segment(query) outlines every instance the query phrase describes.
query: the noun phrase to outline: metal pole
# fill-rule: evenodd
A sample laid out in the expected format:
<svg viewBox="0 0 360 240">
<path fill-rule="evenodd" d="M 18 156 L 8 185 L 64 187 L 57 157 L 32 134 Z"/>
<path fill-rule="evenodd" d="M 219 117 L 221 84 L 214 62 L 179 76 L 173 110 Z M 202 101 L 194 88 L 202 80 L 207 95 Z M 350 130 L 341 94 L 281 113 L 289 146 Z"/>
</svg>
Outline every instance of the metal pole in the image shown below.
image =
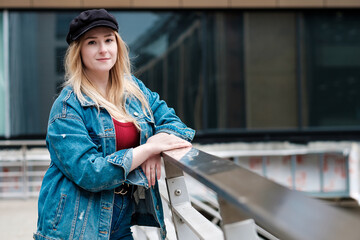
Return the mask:
<svg viewBox="0 0 360 240">
<path fill-rule="evenodd" d="M 9 14 L 7 10 L 3 10 L 3 37 L 4 47 L 3 45 L 4 51 L 3 55 L 4 59 L 4 84 L 5 104 L 5 138 L 9 138 L 11 134 L 10 115 L 10 92 L 9 65 Z"/>
<path fill-rule="evenodd" d="M 201 65 L 202 70 L 202 74 L 201 74 L 203 79 L 202 83 L 203 91 L 203 96 L 202 121 L 202 129 L 206 130 L 208 127 L 208 77 L 207 60 L 208 56 L 207 45 L 206 39 L 208 39 L 207 32 L 207 17 L 205 13 L 202 13 L 201 26 L 201 30 L 202 46 L 201 51 L 202 49 L 202 67 Z"/>
<path fill-rule="evenodd" d="M 172 214 L 173 221 L 176 231 L 177 238 L 180 240 L 190 240 L 194 239 L 215 240 L 222 240 L 223 236 L 222 231 L 215 225 L 198 212 L 195 208 L 192 207 L 186 185 L 184 176 L 182 170 L 170 163 L 166 161 L 166 156 L 164 159 L 164 163 L 166 175 L 166 182 L 169 198 L 170 207 Z"/>
<path fill-rule="evenodd" d="M 21 147 L 22 157 L 22 171 L 23 191 L 23 198 L 28 198 L 29 194 L 29 185 L 28 181 L 27 166 L 26 155 L 27 147 L 28 146 L 24 145 Z"/>
<path fill-rule="evenodd" d="M 250 218 L 242 213 L 238 211 L 238 209 L 231 205 L 225 200 L 220 197 L 218 197 L 220 209 L 220 213 L 222 217 L 222 226 L 224 234 L 225 239 L 230 240 L 244 239 L 249 240 L 258 240 L 259 238 L 256 231 L 256 226 L 254 220 Z"/>
</svg>

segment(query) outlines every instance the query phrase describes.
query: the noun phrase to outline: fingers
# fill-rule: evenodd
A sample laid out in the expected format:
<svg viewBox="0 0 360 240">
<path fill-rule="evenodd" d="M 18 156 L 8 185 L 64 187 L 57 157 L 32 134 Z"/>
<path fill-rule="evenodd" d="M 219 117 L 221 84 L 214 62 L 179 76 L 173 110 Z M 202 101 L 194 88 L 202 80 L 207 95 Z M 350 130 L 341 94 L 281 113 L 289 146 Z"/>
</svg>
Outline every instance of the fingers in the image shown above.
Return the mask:
<svg viewBox="0 0 360 240">
<path fill-rule="evenodd" d="M 157 179 L 158 181 L 161 177 L 161 164 L 159 163 L 157 164 L 156 165 L 156 171 Z"/>
<path fill-rule="evenodd" d="M 179 148 L 189 147 L 192 146 L 191 143 L 190 143 L 186 141 L 181 139 L 181 141 L 178 141 L 170 142 L 168 146 L 169 148 L 170 149 L 166 149 L 169 150 Z"/>
<path fill-rule="evenodd" d="M 176 135 L 167 135 L 169 136 L 168 141 L 169 145 L 174 148 L 176 148 L 189 147 L 193 145 L 189 142 L 185 140 L 175 136 Z"/>
<path fill-rule="evenodd" d="M 191 146 L 191 143 L 172 134 L 160 133 L 154 135 L 147 140 L 147 142 L 157 142 L 157 143 L 161 142 L 165 142 L 169 144 L 179 144 L 179 143 L 183 144 L 187 146 Z"/>
<path fill-rule="evenodd" d="M 148 181 L 149 186 L 151 187 L 155 185 L 157 178 L 159 181 L 161 174 L 161 158 L 159 154 L 158 156 L 154 156 L 146 160 L 141 166 L 145 174 Z"/>
<path fill-rule="evenodd" d="M 152 145 L 151 150 L 155 154 L 157 154 L 161 152 L 179 148 L 190 147 L 192 146 L 190 142 L 187 141 L 173 135 L 159 133 L 153 136 L 148 139 L 147 143 Z"/>
<path fill-rule="evenodd" d="M 150 164 L 146 163 L 145 166 L 146 164 L 145 170 L 145 174 L 148 181 L 148 184 L 151 185 L 151 180 L 150 171 L 151 173 L 150 168 Z"/>
<path fill-rule="evenodd" d="M 153 186 L 155 185 L 156 171 L 155 167 L 153 165 L 150 169 L 150 185 Z"/>
<path fill-rule="evenodd" d="M 145 174 L 146 177 L 149 185 L 151 185 L 150 169 L 150 164 L 148 164 L 148 161 L 146 161 L 142 163 L 141 166 L 142 169 Z"/>
<path fill-rule="evenodd" d="M 150 167 L 148 169 L 148 173 L 147 171 L 146 176 L 148 180 L 148 182 L 151 187 L 155 185 L 156 177 L 157 173 L 155 172 L 157 171 L 155 165 L 150 165 L 149 163 Z"/>
</svg>

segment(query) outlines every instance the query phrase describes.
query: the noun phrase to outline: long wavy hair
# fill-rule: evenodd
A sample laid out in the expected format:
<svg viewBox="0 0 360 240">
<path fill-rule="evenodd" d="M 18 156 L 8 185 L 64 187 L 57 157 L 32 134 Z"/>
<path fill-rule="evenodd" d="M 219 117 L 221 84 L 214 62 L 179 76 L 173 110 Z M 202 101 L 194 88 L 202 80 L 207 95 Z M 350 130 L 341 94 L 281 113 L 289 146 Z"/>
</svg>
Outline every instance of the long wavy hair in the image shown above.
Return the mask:
<svg viewBox="0 0 360 240">
<path fill-rule="evenodd" d="M 136 98 L 141 103 L 144 114 L 149 116 L 150 110 L 148 102 L 144 95 L 136 83 L 131 79 L 131 67 L 129 57 L 128 47 L 117 32 L 113 31 L 115 36 L 118 50 L 117 55 L 117 59 L 109 74 L 109 79 L 107 97 L 106 99 L 87 77 L 84 64 L 83 64 L 80 52 L 82 45 L 84 42 L 82 37 L 77 41 L 72 42 L 68 48 L 65 57 L 65 85 L 71 85 L 80 102 L 85 103 L 86 101 L 84 94 L 91 98 L 94 102 L 99 111 L 101 106 L 106 109 L 112 117 L 119 121 L 133 122 L 139 129 L 138 124 L 132 116 L 126 111 L 125 104 L 127 98 Z"/>
</svg>

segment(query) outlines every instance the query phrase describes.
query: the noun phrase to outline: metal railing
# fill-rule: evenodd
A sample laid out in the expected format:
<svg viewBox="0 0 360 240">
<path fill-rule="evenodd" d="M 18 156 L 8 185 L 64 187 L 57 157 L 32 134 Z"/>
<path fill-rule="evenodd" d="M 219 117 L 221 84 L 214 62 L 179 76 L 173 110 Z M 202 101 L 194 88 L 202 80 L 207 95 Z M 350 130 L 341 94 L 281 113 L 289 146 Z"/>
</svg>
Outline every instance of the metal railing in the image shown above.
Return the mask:
<svg viewBox="0 0 360 240">
<path fill-rule="evenodd" d="M 360 231 L 357 227 L 360 223 L 360 212 L 357 207 L 347 211 L 336 208 L 275 183 L 236 164 L 242 162 L 241 157 L 250 156 L 260 156 L 267 157 L 283 155 L 309 155 L 313 154 L 323 156 L 325 152 L 316 152 L 305 150 L 278 151 L 247 151 L 227 152 L 227 157 L 232 156 L 235 161 L 226 160 L 201 151 L 195 148 L 170 151 L 163 153 L 166 181 L 160 181 L 160 191 L 163 197 L 165 214 L 169 240 L 176 239 L 248 239 L 359 239 Z M 44 141 L 0 141 L 0 198 L 15 197 L 21 198 L 36 197 L 40 188 L 42 178 L 49 164 L 50 160 Z M 194 188 L 199 191 L 198 186 L 185 180 L 184 174 L 192 177 L 193 181 L 197 181 L 217 195 L 217 199 L 200 199 L 194 198 Z M 154 239 L 157 233 L 152 229 L 147 229 L 144 236 L 135 239 Z M 347 151 L 335 153 L 345 156 L 348 161 L 348 155 Z M 139 230 L 137 236 L 141 236 Z"/>
<path fill-rule="evenodd" d="M 215 155 L 224 158 L 230 158 L 236 163 L 245 168 L 255 172 L 262 176 L 272 180 L 291 189 L 303 191 L 311 196 L 321 198 L 346 198 L 351 197 L 360 202 L 358 191 L 354 195 L 350 190 L 350 186 L 357 183 L 351 182 L 359 179 L 350 179 L 350 171 L 358 175 L 356 166 L 351 169 L 349 156 L 352 148 L 343 148 L 341 149 L 293 149 L 271 150 L 246 150 L 217 151 L 211 152 Z"/>
<path fill-rule="evenodd" d="M 40 140 L 38 141 L 31 140 L 27 141 L 15 141 L 0 141 L 0 198 L 25 198 L 38 196 L 44 174 L 50 163 L 50 157 L 45 146 L 45 141 Z"/>
<path fill-rule="evenodd" d="M 265 238 L 294 239 L 327 239 L 359 239 L 360 233 L 360 212 L 357 207 L 351 211 L 346 211 L 306 196 L 302 193 L 294 191 L 268 180 L 243 168 L 231 161 L 214 156 L 193 148 L 169 151 L 163 154 L 166 173 L 166 180 L 169 196 L 169 202 L 178 239 L 260 239 L 259 234 L 254 223 L 264 229 L 265 233 L 272 233 Z M 197 211 L 191 206 L 186 185 L 184 179 L 184 173 L 188 174 L 216 193 L 218 197 L 220 213 L 222 218 L 221 229 L 202 216 L 199 216 Z"/>
</svg>

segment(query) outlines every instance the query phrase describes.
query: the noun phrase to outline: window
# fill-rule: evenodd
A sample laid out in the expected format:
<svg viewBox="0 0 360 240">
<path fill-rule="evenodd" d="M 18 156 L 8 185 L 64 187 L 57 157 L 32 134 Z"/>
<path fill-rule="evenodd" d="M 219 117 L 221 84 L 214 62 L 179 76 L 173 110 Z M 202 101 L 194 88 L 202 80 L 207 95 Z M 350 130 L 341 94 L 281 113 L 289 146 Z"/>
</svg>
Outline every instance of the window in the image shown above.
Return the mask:
<svg viewBox="0 0 360 240">
<path fill-rule="evenodd" d="M 305 42 L 306 50 L 305 64 L 306 72 L 306 89 L 308 104 L 308 127 L 339 127 L 360 126 L 360 19 L 358 13 L 334 12 L 329 13 L 305 14 Z"/>
</svg>

